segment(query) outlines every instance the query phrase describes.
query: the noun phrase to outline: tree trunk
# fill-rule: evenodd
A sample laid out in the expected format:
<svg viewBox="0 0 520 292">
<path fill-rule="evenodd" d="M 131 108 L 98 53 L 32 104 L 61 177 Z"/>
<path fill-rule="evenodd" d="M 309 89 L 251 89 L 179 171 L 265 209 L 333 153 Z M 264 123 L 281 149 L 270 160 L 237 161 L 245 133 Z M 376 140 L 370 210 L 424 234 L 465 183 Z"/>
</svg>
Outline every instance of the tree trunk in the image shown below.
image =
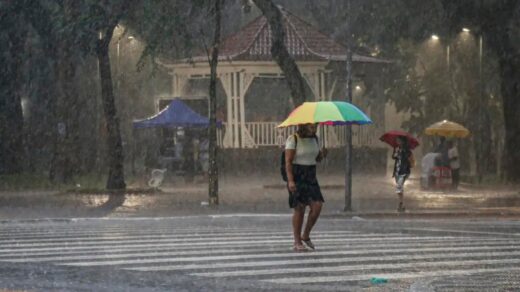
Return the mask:
<svg viewBox="0 0 520 292">
<path fill-rule="evenodd" d="M 307 100 L 305 89 L 305 80 L 295 61 L 285 46 L 285 30 L 283 24 L 283 18 L 281 10 L 270 0 L 253 0 L 257 7 L 261 10 L 263 15 L 267 18 L 272 32 L 272 41 L 271 54 L 285 75 L 285 78 L 289 86 L 294 106 L 298 106 Z"/>
<path fill-rule="evenodd" d="M 21 26 L 21 22 L 17 14 L 9 15 L 2 13 L 2 19 L 0 24 L 4 27 L 8 27 L 8 31 L 3 35 L 8 38 L 2 45 L 8 46 L 5 50 L 6 53 L 0 55 L 3 66 L 3 76 L 0 80 L 0 174 L 11 174 L 20 173 L 23 169 L 24 146 L 23 145 L 23 129 L 24 122 L 21 102 L 22 74 L 22 68 L 24 47 L 27 31 Z"/>
<path fill-rule="evenodd" d="M 122 143 L 118 118 L 115 103 L 109 55 L 109 45 L 115 25 L 106 29 L 106 32 L 102 39 L 100 39 L 98 44 L 97 53 L 99 64 L 99 71 L 101 86 L 101 96 L 105 119 L 107 134 L 107 159 L 109 170 L 106 186 L 107 189 L 125 189 L 126 185 L 124 179 L 124 160 Z"/>
<path fill-rule="evenodd" d="M 503 105 L 505 128 L 505 155 L 503 160 L 504 176 L 507 181 L 515 183 L 520 183 L 520 95 L 520 54 L 515 54 L 514 56 L 508 55 L 504 55 L 500 56 L 500 61 L 501 91 L 503 99 Z"/>
<path fill-rule="evenodd" d="M 217 144 L 216 114 L 217 102 L 216 86 L 217 80 L 217 69 L 219 52 L 221 28 L 221 0 L 215 0 L 215 30 L 210 62 L 210 74 L 209 97 L 210 110 L 209 115 L 210 123 L 208 131 L 209 145 L 209 167 L 208 171 L 209 181 L 209 203 L 212 205 L 219 205 L 218 190 L 218 174 L 217 155 L 218 151 Z"/>
</svg>

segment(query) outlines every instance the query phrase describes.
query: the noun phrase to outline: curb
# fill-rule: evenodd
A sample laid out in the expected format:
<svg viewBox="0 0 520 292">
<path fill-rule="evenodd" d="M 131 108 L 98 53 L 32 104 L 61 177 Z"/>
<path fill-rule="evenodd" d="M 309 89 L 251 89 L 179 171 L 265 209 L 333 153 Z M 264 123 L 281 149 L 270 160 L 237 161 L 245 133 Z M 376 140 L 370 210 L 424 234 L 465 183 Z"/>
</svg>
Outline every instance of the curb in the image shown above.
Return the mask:
<svg viewBox="0 0 520 292">
<path fill-rule="evenodd" d="M 453 218 L 476 217 L 520 217 L 520 210 L 511 210 L 489 211 L 474 211 L 460 210 L 446 211 L 423 211 L 398 213 L 389 211 L 387 212 L 341 212 L 334 214 L 323 214 L 323 217 L 340 217 L 338 218 L 350 217 L 374 219 L 379 218 L 393 218 L 397 219 L 408 218 Z"/>
</svg>

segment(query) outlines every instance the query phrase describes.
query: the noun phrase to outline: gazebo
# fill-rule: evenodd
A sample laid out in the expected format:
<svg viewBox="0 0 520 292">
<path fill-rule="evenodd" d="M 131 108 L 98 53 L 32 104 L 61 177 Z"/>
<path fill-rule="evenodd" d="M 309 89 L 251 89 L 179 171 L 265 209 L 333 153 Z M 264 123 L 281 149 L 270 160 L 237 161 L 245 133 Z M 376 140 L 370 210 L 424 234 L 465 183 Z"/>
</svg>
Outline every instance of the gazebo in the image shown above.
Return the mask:
<svg viewBox="0 0 520 292">
<path fill-rule="evenodd" d="M 253 148 L 280 145 L 287 133 L 275 127 L 281 121 L 246 121 L 246 108 L 248 101 L 245 97 L 253 81 L 262 78 L 283 78 L 283 74 L 271 55 L 271 30 L 266 18 L 261 15 L 235 33 L 224 39 L 221 44 L 218 68 L 218 76 L 225 95 L 225 112 L 223 128 L 219 136 L 220 146 L 224 148 Z M 315 100 L 331 100 L 334 95 L 344 96 L 339 85 L 345 81 L 346 48 L 298 17 L 282 9 L 283 21 L 286 34 L 285 45 L 295 60 L 307 83 L 309 91 Z M 207 55 L 161 63 L 172 77 L 172 96 L 177 97 L 190 98 L 190 80 L 209 79 L 210 69 Z M 377 58 L 353 54 L 354 74 L 365 82 L 372 76 L 378 75 L 376 69 L 389 62 Z M 326 131 L 322 132 L 329 147 L 338 147 L 344 144 L 344 132 L 340 127 L 334 128 L 328 126 Z M 377 134 L 373 129 L 354 128 L 354 144 L 371 144 Z M 382 101 L 383 119 L 374 118 L 376 125 L 384 124 L 384 101 Z M 374 93 L 382 96 L 382 87 Z M 269 94 L 277 95 L 276 91 Z"/>
</svg>

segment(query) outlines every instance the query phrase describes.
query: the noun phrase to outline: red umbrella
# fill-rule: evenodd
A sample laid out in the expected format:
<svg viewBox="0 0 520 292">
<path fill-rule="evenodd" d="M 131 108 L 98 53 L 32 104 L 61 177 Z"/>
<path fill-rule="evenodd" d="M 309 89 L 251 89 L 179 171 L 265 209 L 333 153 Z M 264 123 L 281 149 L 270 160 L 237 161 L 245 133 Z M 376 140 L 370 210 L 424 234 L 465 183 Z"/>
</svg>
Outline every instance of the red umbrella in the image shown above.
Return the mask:
<svg viewBox="0 0 520 292">
<path fill-rule="evenodd" d="M 409 133 L 402 131 L 394 130 L 396 131 L 391 131 L 387 132 L 380 137 L 380 140 L 388 144 L 394 148 L 398 146 L 396 141 L 399 136 L 407 138 L 410 149 L 412 149 L 416 148 L 419 144 L 418 140 L 413 136 Z"/>
</svg>

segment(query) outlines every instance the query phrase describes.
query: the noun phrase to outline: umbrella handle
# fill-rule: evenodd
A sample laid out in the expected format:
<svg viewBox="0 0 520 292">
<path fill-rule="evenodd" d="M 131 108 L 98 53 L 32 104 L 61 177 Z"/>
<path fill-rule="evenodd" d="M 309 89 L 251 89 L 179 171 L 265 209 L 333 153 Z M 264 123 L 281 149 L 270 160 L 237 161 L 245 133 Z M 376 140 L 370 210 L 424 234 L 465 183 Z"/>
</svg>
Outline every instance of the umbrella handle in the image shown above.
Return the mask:
<svg viewBox="0 0 520 292">
<path fill-rule="evenodd" d="M 320 153 L 323 150 L 321 149 L 326 149 L 326 129 L 324 125 L 321 126 L 322 132 L 322 141 L 318 141 L 318 145 Z M 327 156 L 329 155 L 325 155 L 322 160 L 322 164 L 326 166 L 328 163 Z"/>
</svg>

